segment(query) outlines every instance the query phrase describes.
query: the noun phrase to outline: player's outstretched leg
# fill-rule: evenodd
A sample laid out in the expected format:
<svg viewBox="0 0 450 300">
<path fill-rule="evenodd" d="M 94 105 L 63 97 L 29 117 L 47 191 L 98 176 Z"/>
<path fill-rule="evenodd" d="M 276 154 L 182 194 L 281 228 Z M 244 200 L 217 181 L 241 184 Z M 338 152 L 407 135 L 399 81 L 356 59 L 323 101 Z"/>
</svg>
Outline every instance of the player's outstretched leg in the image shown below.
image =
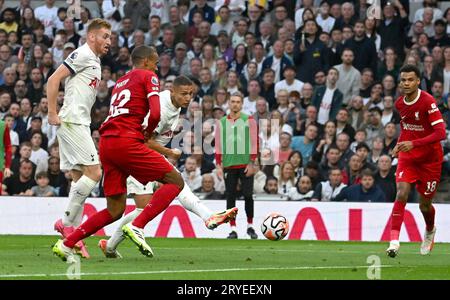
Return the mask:
<svg viewBox="0 0 450 300">
<path fill-rule="evenodd" d="M 235 220 L 236 216 L 238 212 L 238 208 L 237 207 L 233 207 L 224 211 L 215 213 L 209 218 L 205 221 L 205 224 L 208 229 L 214 229 L 218 227 L 219 225 L 230 222 L 231 220 Z"/>
<path fill-rule="evenodd" d="M 433 249 L 434 243 L 434 239 L 436 231 L 436 227 L 435 227 L 430 231 L 425 230 L 424 239 L 421 245 L 420 251 L 421 255 L 428 255 L 431 251 Z"/>
<path fill-rule="evenodd" d="M 122 256 L 117 250 L 118 245 L 126 238 L 122 230 L 123 226 L 131 222 L 144 210 L 140 208 L 136 208 L 136 209 L 124 216 L 121 220 L 119 225 L 112 236 L 107 240 L 100 240 L 98 245 L 107 258 L 122 258 Z"/>
<path fill-rule="evenodd" d="M 130 224 L 125 225 L 122 229 L 125 235 L 131 239 L 135 243 L 142 254 L 149 257 L 153 256 L 153 252 L 145 240 L 143 229 L 147 223 L 154 219 L 158 215 L 167 208 L 177 195 L 180 193 L 184 186 L 184 182 L 179 172 L 173 169 L 170 172 L 166 173 L 161 181 L 165 184 L 155 192 L 151 201 L 144 209 L 140 215 Z"/>
<path fill-rule="evenodd" d="M 75 229 L 73 233 L 71 234 L 61 242 L 57 242 L 53 248 L 53 252 L 62 258 L 63 258 L 63 254 L 67 249 L 74 249 L 75 245 L 80 241 L 85 238 L 93 234 L 102 228 L 118 219 L 122 216 L 125 209 L 126 201 L 126 194 L 122 194 L 112 197 L 107 197 L 107 204 L 108 208 L 101 211 L 97 213 L 91 217 L 85 222 Z"/>
<path fill-rule="evenodd" d="M 192 212 L 198 216 L 204 221 L 207 228 L 212 230 L 216 228 L 220 225 L 228 222 L 231 220 L 235 219 L 238 210 L 236 207 L 220 212 L 214 213 L 206 206 L 202 203 L 198 197 L 194 194 L 185 182 L 183 189 L 178 196 L 180 202 L 184 208 Z"/>
<path fill-rule="evenodd" d="M 61 258 L 64 261 L 70 264 L 77 262 L 74 256 L 75 254 L 72 248 L 70 248 L 64 245 L 63 240 L 62 241 L 61 239 L 56 242 L 52 248 L 52 252 L 57 256 Z"/>
</svg>

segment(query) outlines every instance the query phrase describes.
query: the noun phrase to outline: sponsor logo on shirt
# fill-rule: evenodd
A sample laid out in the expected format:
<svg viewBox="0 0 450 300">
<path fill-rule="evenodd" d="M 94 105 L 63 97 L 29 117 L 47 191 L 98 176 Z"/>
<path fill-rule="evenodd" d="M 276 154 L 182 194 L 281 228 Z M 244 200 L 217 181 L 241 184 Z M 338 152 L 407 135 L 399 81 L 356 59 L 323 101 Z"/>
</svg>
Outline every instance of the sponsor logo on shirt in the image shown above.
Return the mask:
<svg viewBox="0 0 450 300">
<path fill-rule="evenodd" d="M 428 114 L 431 114 L 437 111 L 439 111 L 439 110 L 434 102 L 433 104 L 432 102 L 431 106 L 431 110 L 428 110 Z"/>
<path fill-rule="evenodd" d="M 418 125 L 405 123 L 402 123 L 403 127 L 404 130 L 419 131 L 424 131 L 424 129 L 422 125 Z"/>
</svg>

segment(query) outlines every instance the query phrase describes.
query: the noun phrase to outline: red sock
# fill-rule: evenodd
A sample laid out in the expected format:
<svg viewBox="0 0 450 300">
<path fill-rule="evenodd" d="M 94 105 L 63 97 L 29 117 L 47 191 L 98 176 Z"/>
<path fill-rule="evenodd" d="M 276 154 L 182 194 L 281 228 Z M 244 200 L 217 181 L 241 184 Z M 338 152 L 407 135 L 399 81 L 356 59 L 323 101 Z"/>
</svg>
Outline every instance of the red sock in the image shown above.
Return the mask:
<svg viewBox="0 0 450 300">
<path fill-rule="evenodd" d="M 230 226 L 236 226 L 236 220 L 234 219 L 232 220 L 230 220 Z"/>
<path fill-rule="evenodd" d="M 433 205 L 431 205 L 429 211 L 427 212 L 422 212 L 426 225 L 426 230 L 429 231 L 433 230 L 434 226 L 435 214 L 435 210 Z"/>
<path fill-rule="evenodd" d="M 393 207 L 392 212 L 391 234 L 391 240 L 399 240 L 400 231 L 402 223 L 403 223 L 405 207 L 406 206 L 406 202 L 404 202 L 396 200 Z"/>
<path fill-rule="evenodd" d="M 133 222 L 132 225 L 142 229 L 146 224 L 152 220 L 159 214 L 166 209 L 169 205 L 180 192 L 181 191 L 177 185 L 173 184 L 165 184 L 157 190 L 153 196 L 152 200 L 150 202 Z"/>
<path fill-rule="evenodd" d="M 253 217 L 247 217 L 247 223 L 249 224 L 253 224 Z"/>
<path fill-rule="evenodd" d="M 102 228 L 109 224 L 113 222 L 114 220 L 108 210 L 105 209 L 90 217 L 87 221 L 82 224 L 71 234 L 64 240 L 64 245 L 68 247 L 73 248 L 76 243 L 81 240 L 93 234 Z"/>
</svg>

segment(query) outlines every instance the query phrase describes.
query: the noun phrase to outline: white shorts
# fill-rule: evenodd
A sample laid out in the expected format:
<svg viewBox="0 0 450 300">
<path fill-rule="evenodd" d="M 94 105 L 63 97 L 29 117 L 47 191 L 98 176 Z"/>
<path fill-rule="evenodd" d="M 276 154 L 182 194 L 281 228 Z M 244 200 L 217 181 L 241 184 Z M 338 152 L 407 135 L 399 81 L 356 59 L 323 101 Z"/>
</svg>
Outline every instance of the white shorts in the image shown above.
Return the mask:
<svg viewBox="0 0 450 300">
<path fill-rule="evenodd" d="M 59 145 L 60 161 L 60 166 L 61 170 L 71 170 L 73 169 L 81 171 L 81 166 L 99 165 L 99 161 L 98 152 L 92 139 L 89 126 L 85 125 L 62 122 L 57 131 L 57 137 Z"/>
<path fill-rule="evenodd" d="M 145 185 L 142 184 L 132 176 L 127 177 L 127 190 L 128 194 L 144 195 L 153 194 L 154 192 L 155 182 L 149 182 Z"/>
</svg>

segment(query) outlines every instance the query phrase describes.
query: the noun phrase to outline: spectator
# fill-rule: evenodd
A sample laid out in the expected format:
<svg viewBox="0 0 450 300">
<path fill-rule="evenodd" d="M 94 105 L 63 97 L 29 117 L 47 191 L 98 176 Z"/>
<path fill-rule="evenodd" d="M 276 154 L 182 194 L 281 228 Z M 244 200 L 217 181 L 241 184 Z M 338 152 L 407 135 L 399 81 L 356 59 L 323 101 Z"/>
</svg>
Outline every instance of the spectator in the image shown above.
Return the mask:
<svg viewBox="0 0 450 300">
<path fill-rule="evenodd" d="M 386 198 L 383 192 L 375 183 L 375 178 L 373 174 L 370 170 L 365 170 L 362 172 L 361 183 L 359 184 L 351 185 L 345 189 L 335 197 L 334 201 L 340 201 L 363 202 L 386 202 Z"/>
<path fill-rule="evenodd" d="M 282 163 L 280 168 L 278 169 L 280 170 L 279 174 L 275 174 L 278 180 L 278 193 L 287 196 L 291 188 L 295 186 L 295 177 L 294 168 L 292 164 L 288 161 Z"/>
<path fill-rule="evenodd" d="M 36 185 L 36 183 L 32 176 L 33 170 L 33 163 L 26 158 L 19 163 L 19 171 L 12 176 L 6 179 L 3 184 L 3 195 L 9 195 L 14 196 L 12 195 L 27 196 L 32 196 L 31 188 Z"/>
<path fill-rule="evenodd" d="M 374 73 L 371 69 L 367 68 L 363 70 L 361 74 L 361 80 L 359 94 L 357 94 L 363 98 L 369 98 L 370 96 L 371 89 L 374 82 Z M 358 95 L 353 95 L 351 99 L 354 99 L 352 98 Z M 351 103 L 348 104 L 351 105 Z"/>
<path fill-rule="evenodd" d="M 292 138 L 292 142 L 291 147 L 294 151 L 300 151 L 304 160 L 303 162 L 304 166 L 309 161 L 313 151 L 316 137 L 318 136 L 318 127 L 314 124 L 309 124 L 306 128 L 304 136 L 295 136 Z"/>
<path fill-rule="evenodd" d="M 20 108 L 20 114 L 22 119 L 26 125 L 27 130 L 30 128 L 31 124 L 32 115 L 33 111 L 32 110 L 33 108 L 31 102 L 28 98 L 24 98 L 19 102 Z"/>
<path fill-rule="evenodd" d="M 320 182 L 315 188 L 314 193 L 312 197 L 312 201 L 320 201 L 325 202 L 332 201 L 336 201 L 335 197 L 336 198 L 346 186 L 342 181 L 342 174 L 340 168 L 334 168 L 329 170 L 328 176 L 328 180 Z"/>
<path fill-rule="evenodd" d="M 262 65 L 262 69 L 271 68 L 275 73 L 275 77 L 274 81 L 279 82 L 280 80 L 284 80 L 284 75 L 283 71 L 287 66 L 291 66 L 292 64 L 288 58 L 284 54 L 284 43 L 278 40 L 273 43 L 273 55 L 267 57 L 264 61 Z"/>
<path fill-rule="evenodd" d="M 331 33 L 332 30 L 334 26 L 336 19 L 331 16 L 330 15 L 330 5 L 328 1 L 321 1 L 319 9 L 319 13 L 317 15 L 316 20 L 318 24 L 322 29 L 324 32 Z"/>
<path fill-rule="evenodd" d="M 285 132 L 284 132 L 280 134 L 280 140 L 279 144 L 280 146 L 278 152 L 278 164 L 281 164 L 289 160 L 289 158 L 293 150 L 290 146 L 291 145 L 292 137 L 289 133 Z"/>
<path fill-rule="evenodd" d="M 280 81 L 278 81 L 275 85 L 275 94 L 277 94 L 279 90 L 283 89 L 288 91 L 289 94 L 293 91 L 301 91 L 303 87 L 304 83 L 296 78 L 296 70 L 294 66 L 290 65 L 287 66 L 283 68 L 283 75 L 284 79 Z"/>
<path fill-rule="evenodd" d="M 257 123 L 258 124 L 260 124 L 260 120 L 265 119 L 269 119 L 270 115 L 268 108 L 268 104 L 266 100 L 261 97 L 257 100 L 256 101 L 256 111 L 253 115 L 253 117 Z"/>
<path fill-rule="evenodd" d="M 194 1 L 195 5 L 190 9 L 189 14 L 189 26 L 193 26 L 193 16 L 194 12 L 199 11 L 202 13 L 203 18 L 211 24 L 214 24 L 215 12 L 213 8 L 207 5 L 206 0 L 196 0 Z"/>
<path fill-rule="evenodd" d="M 388 122 L 384 127 L 384 136 L 383 143 L 384 147 L 383 150 L 383 154 L 391 155 L 394 148 L 397 143 L 397 137 L 396 139 L 397 133 L 397 129 L 396 124 L 392 123 L 393 122 Z"/>
<path fill-rule="evenodd" d="M 55 190 L 55 195 L 64 196 L 64 195 L 60 193 L 63 192 L 65 188 L 67 188 L 68 183 L 63 172 L 60 169 L 60 160 L 58 157 L 50 156 L 48 160 L 48 167 L 49 165 L 48 171 L 49 185 L 53 187 Z"/>
<path fill-rule="evenodd" d="M 269 53 L 272 46 L 275 40 L 273 33 L 274 29 L 272 23 L 267 21 L 262 21 L 259 25 L 260 36 L 258 40 L 261 44 L 263 46 L 263 50 L 267 53 Z"/>
<path fill-rule="evenodd" d="M 211 24 L 205 20 L 206 21 L 201 21 L 198 27 L 198 29 L 197 36 L 200 37 L 204 45 L 209 44 L 215 47 L 219 44 L 218 43 L 216 36 L 212 35 L 211 34 Z"/>
<path fill-rule="evenodd" d="M 324 179 L 320 176 L 319 167 L 318 163 L 315 161 L 311 161 L 307 163 L 305 169 L 305 175 L 309 177 L 311 180 L 313 189 Z"/>
<path fill-rule="evenodd" d="M 159 58 L 160 65 L 156 73 L 157 74 L 159 79 L 161 80 L 165 80 L 170 76 L 178 76 L 177 72 L 171 68 L 171 57 L 169 53 L 162 53 Z"/>
<path fill-rule="evenodd" d="M 368 159 L 369 163 L 373 165 L 377 165 L 377 163 L 382 154 L 384 147 L 384 143 L 382 138 L 380 137 L 375 137 L 372 142 L 372 146 L 370 151 Z"/>
<path fill-rule="evenodd" d="M 145 31 L 149 30 L 148 29 L 148 19 L 150 11 L 149 1 L 127 0 L 123 8 L 124 14 L 129 19 L 133 22 L 133 28 Z"/>
<path fill-rule="evenodd" d="M 174 55 L 175 51 L 175 33 L 173 28 L 169 26 L 168 26 L 163 29 L 162 43 L 155 47 L 157 51 L 160 56 L 164 53 L 170 54 L 171 59 Z"/>
<path fill-rule="evenodd" d="M 363 129 L 358 129 L 355 134 L 354 139 L 350 146 L 351 151 L 356 152 L 356 147 L 357 147 L 359 143 L 366 142 L 367 134 L 365 130 Z"/>
<path fill-rule="evenodd" d="M 56 195 L 55 191 L 53 187 L 49 185 L 49 178 L 47 174 L 47 172 L 40 172 L 36 174 L 36 181 L 37 185 L 36 185 L 31 188 L 32 196 L 45 197 L 51 197 Z"/>
<path fill-rule="evenodd" d="M 270 68 L 268 69 L 263 70 L 262 75 L 262 83 L 260 95 L 262 97 L 268 102 L 269 108 L 271 110 L 276 107 L 276 101 L 274 89 L 275 87 L 274 81 L 275 83 L 275 72 Z"/>
<path fill-rule="evenodd" d="M 377 63 L 378 57 L 375 45 L 373 41 L 366 36 L 365 25 L 363 21 L 356 21 L 354 27 L 354 36 L 352 39 L 345 41 L 344 47 L 349 48 L 353 50 L 354 58 L 353 65 L 357 70 L 361 72 L 365 68 L 370 68 L 374 73 L 377 68 Z"/>
<path fill-rule="evenodd" d="M 264 190 L 266 194 L 277 195 L 278 195 L 278 180 L 276 177 L 268 176 L 265 183 Z"/>
<path fill-rule="evenodd" d="M 329 53 L 327 47 L 318 39 L 318 26 L 315 20 L 306 20 L 304 27 L 304 32 L 299 40 L 297 40 L 294 53 L 294 62 L 297 68 L 297 78 L 303 82 L 313 83 L 314 81 L 313 76 L 320 70 L 327 70 L 329 67 Z"/>
<path fill-rule="evenodd" d="M 376 137 L 383 137 L 383 125 L 381 121 L 382 112 L 380 108 L 378 107 L 374 107 L 370 109 L 369 110 L 369 123 L 362 126 L 362 128 L 366 130 L 367 136 L 367 143 L 371 144 L 373 139 Z"/>
<path fill-rule="evenodd" d="M 340 134 L 342 132 L 348 133 L 349 138 L 350 136 L 352 141 L 355 135 L 355 129 L 350 125 L 349 112 L 346 108 L 340 108 L 336 116 L 336 123 L 335 121 L 336 127 L 336 134 Z"/>
<path fill-rule="evenodd" d="M 230 10 L 228 6 L 224 5 L 218 9 L 218 14 L 219 18 L 216 18 L 216 21 L 212 24 L 211 29 L 211 34 L 220 36 L 220 33 L 225 33 L 227 37 L 230 35 L 233 29 L 233 21 L 230 17 Z"/>
<path fill-rule="evenodd" d="M 353 66 L 354 56 L 353 50 L 347 48 L 343 50 L 341 58 L 342 58 L 342 64 L 335 66 L 339 74 L 339 78 L 337 82 L 337 88 L 343 95 L 343 104 L 347 105 L 353 95 L 358 95 L 360 87 L 361 79 L 361 75 L 359 71 Z"/>
<path fill-rule="evenodd" d="M 394 202 L 396 198 L 396 193 L 397 193 L 395 181 L 395 175 L 392 169 L 392 158 L 388 155 L 382 155 L 378 161 L 378 170 L 375 175 L 375 179 L 376 185 L 380 187 L 384 194 L 387 202 Z"/>
<path fill-rule="evenodd" d="M 257 63 L 255 62 L 248 62 L 244 68 L 244 69 L 241 75 L 240 74 L 240 79 L 241 85 L 246 94 L 247 97 L 249 92 L 248 90 L 248 86 L 250 81 L 252 80 L 256 80 L 258 84 L 258 93 L 260 93 L 260 85 L 259 78 L 257 72 Z"/>
<path fill-rule="evenodd" d="M 442 11 L 438 8 L 437 7 L 437 1 L 435 0 L 423 0 L 423 8 L 421 8 L 417 9 L 414 15 L 414 22 L 418 20 L 423 20 L 423 14 L 426 9 L 431 8 L 432 12 L 432 20 L 434 21 L 443 17 Z"/>
<path fill-rule="evenodd" d="M 336 84 L 339 78 L 339 71 L 333 67 L 328 70 L 326 86 L 320 87 L 317 89 L 313 98 L 313 105 L 317 108 L 318 112 L 318 118 L 317 122 L 323 125 L 329 120 L 335 120 L 338 111 L 342 104 L 343 100 L 343 95 L 341 91 L 337 88 Z"/>
<path fill-rule="evenodd" d="M 384 20 L 380 23 L 378 31 L 380 35 L 381 39 L 381 49 L 385 49 L 390 46 L 391 46 L 402 60 L 404 56 L 405 34 L 405 28 L 409 25 L 408 15 L 403 6 L 398 0 L 392 3 L 388 2 L 383 8 L 383 12 Z M 394 6 L 399 10 L 400 16 L 395 16 L 395 10 Z"/>
<path fill-rule="evenodd" d="M 238 44 L 235 48 L 233 58 L 229 65 L 231 70 L 235 70 L 240 77 L 243 72 L 244 68 L 246 65 L 248 61 L 247 47 L 243 44 Z"/>
<path fill-rule="evenodd" d="M 369 169 L 372 171 L 376 170 L 376 166 L 370 162 L 369 161 L 368 157 L 370 152 L 370 148 L 366 142 L 362 142 L 358 144 L 356 148 L 356 154 L 361 157 L 362 165 L 362 169 Z"/>
<path fill-rule="evenodd" d="M 28 85 L 27 90 L 28 88 L 28 97 L 31 101 L 33 107 L 37 105 L 43 96 L 44 89 L 43 84 L 43 78 L 42 73 L 39 68 L 33 68 L 31 71 L 31 78 L 30 76 L 31 81 Z"/>
<path fill-rule="evenodd" d="M 320 161 L 318 162 L 322 161 L 323 154 L 327 152 L 328 148 L 333 144 L 335 143 L 336 139 L 336 126 L 334 122 L 330 120 L 325 123 L 324 128 L 324 132 L 320 139 L 318 144 L 314 151 L 313 158 L 313 160 Z"/>
<path fill-rule="evenodd" d="M 290 189 L 288 194 L 289 200 L 296 201 L 310 201 L 314 193 L 314 191 L 312 188 L 312 184 L 311 179 L 307 176 L 302 176 L 298 178 L 298 179 L 295 186 Z"/>
<path fill-rule="evenodd" d="M 234 57 L 234 50 L 232 46 L 230 44 L 230 40 L 227 32 L 223 30 L 220 30 L 217 37 L 218 43 L 218 44 L 215 50 L 216 54 L 215 52 L 216 57 L 220 57 L 225 59 L 228 65 L 229 64 L 230 64 Z"/>
<path fill-rule="evenodd" d="M 185 182 L 189 186 L 191 190 L 195 190 L 199 188 L 201 185 L 201 173 L 200 169 L 197 165 L 196 159 L 195 158 L 191 156 L 186 159 L 184 171 L 181 173 Z"/>
<path fill-rule="evenodd" d="M 434 22 L 434 29 L 435 33 L 433 37 L 430 38 L 429 49 L 433 48 L 436 46 L 449 46 L 450 44 L 450 38 L 448 34 L 447 32 L 446 34 L 446 23 L 443 19 L 439 19 L 435 21 Z"/>
<path fill-rule="evenodd" d="M 400 122 L 400 117 L 399 113 L 395 110 L 394 109 L 394 98 L 391 96 L 384 96 L 383 100 L 383 104 L 384 108 L 382 114 L 382 118 L 381 120 L 384 127 L 387 123 L 392 122 L 395 124 L 399 124 Z"/>
<path fill-rule="evenodd" d="M 342 154 L 341 153 L 340 163 L 339 161 L 340 166 L 346 166 L 350 158 L 354 153 L 350 148 L 350 137 L 347 133 L 343 132 L 342 132 L 336 136 L 336 145 L 341 152 Z"/>
<path fill-rule="evenodd" d="M 161 44 L 160 38 L 162 38 L 161 21 L 161 20 L 160 16 L 156 15 L 152 15 L 149 20 L 149 28 L 147 34 L 146 32 L 145 40 L 145 44 L 149 45 L 158 46 Z"/>
<path fill-rule="evenodd" d="M 36 8 L 34 12 L 36 19 L 40 21 L 44 25 L 45 29 L 45 33 L 49 38 L 53 38 L 53 29 L 56 25 L 57 19 L 58 8 L 54 6 L 55 0 L 45 0 L 45 5 L 37 7 Z M 104 1 L 107 2 L 109 1 Z"/>
<path fill-rule="evenodd" d="M 41 147 L 43 139 L 43 134 L 40 132 L 35 132 L 32 134 L 31 141 L 32 151 L 30 159 L 37 167 L 38 165 L 37 172 L 38 173 L 41 171 L 47 171 L 48 167 L 48 152 L 41 148 Z"/>
<path fill-rule="evenodd" d="M 353 3 L 349 2 L 344 2 L 341 7 L 341 17 L 336 19 L 336 21 L 334 27 L 343 29 L 342 28 L 347 25 L 353 27 L 356 19 L 354 6 Z"/>
<path fill-rule="evenodd" d="M 359 155 L 355 154 L 353 154 L 350 159 L 348 165 L 344 168 L 343 175 L 343 183 L 344 183 L 349 186 L 352 185 L 357 184 L 361 182 L 361 173 L 363 169 L 363 164 L 362 159 Z"/>
<path fill-rule="evenodd" d="M 322 178 L 327 178 L 328 174 L 331 169 L 336 168 L 341 169 L 341 167 L 339 164 L 340 158 L 342 154 L 342 153 L 339 148 L 335 145 L 331 145 L 327 150 L 325 153 L 325 158 L 319 165 L 319 171 Z"/>
<path fill-rule="evenodd" d="M 206 173 L 202 175 L 201 187 L 193 191 L 196 193 L 200 193 L 204 194 L 201 199 L 208 200 L 215 200 L 222 199 L 223 195 L 219 192 L 217 192 L 214 188 L 215 184 L 213 175 L 209 173 Z"/>
<path fill-rule="evenodd" d="M 102 12 L 103 16 L 111 25 L 111 31 L 114 32 L 119 32 L 122 30 L 122 26 L 121 22 L 122 20 L 125 16 L 124 8 L 125 8 L 126 1 L 124 0 L 114 0 L 110 1 L 103 1 L 102 6 Z"/>
<path fill-rule="evenodd" d="M 4 63 L 4 67 L 6 68 L 10 67 L 14 64 L 15 64 L 19 63 L 18 57 L 16 55 L 12 55 L 12 50 L 10 46 L 8 45 L 1 45 L 0 48 L 0 61 Z"/>
<path fill-rule="evenodd" d="M 254 115 L 257 111 L 256 106 L 257 100 L 261 98 L 261 96 L 259 96 L 260 92 L 260 85 L 257 79 L 251 79 L 249 82 L 247 90 L 248 94 L 248 96 L 244 98 L 243 112 L 249 115 Z"/>
<path fill-rule="evenodd" d="M 189 60 L 186 55 L 188 49 L 185 43 L 179 42 L 175 47 L 175 57 L 172 59 L 171 66 L 172 69 L 179 74 L 188 74 L 189 72 Z"/>
<path fill-rule="evenodd" d="M 243 104 L 243 95 L 235 93 L 231 95 L 229 102 L 230 112 L 228 116 L 222 118 L 216 130 L 216 163 L 217 167 L 224 170 L 227 195 L 227 207 L 231 207 L 235 206 L 238 179 L 241 183 L 241 188 L 245 201 L 247 220 L 247 234 L 253 239 L 257 239 L 257 235 L 253 227 L 254 204 L 252 196 L 253 188 L 254 163 L 257 157 L 257 149 L 258 145 L 257 138 L 257 127 L 252 117 L 241 112 Z M 235 221 L 230 221 L 231 231 L 228 238 L 233 239 L 237 238 L 236 227 Z M 234 124 L 243 128 L 235 130 L 235 134 L 229 134 L 230 124 Z M 240 154 L 231 149 L 240 149 Z M 242 146 L 238 146 L 238 140 Z M 233 143 L 235 147 L 230 147 Z M 245 133 L 244 137 L 240 136 Z"/>
</svg>

